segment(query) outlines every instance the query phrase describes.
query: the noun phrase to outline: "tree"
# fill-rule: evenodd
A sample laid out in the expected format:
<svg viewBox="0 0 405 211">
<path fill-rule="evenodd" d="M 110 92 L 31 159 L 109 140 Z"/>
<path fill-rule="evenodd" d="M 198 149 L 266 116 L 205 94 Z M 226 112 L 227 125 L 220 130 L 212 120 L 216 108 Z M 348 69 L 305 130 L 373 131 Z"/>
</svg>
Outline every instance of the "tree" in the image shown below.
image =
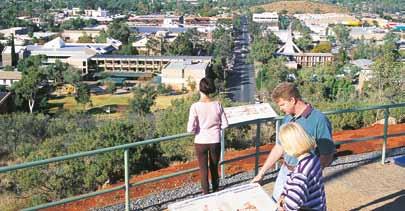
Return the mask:
<svg viewBox="0 0 405 211">
<path fill-rule="evenodd" d="M 279 28 L 283 30 L 286 30 L 288 27 L 290 23 L 290 20 L 288 16 L 286 15 L 279 14 Z"/>
<path fill-rule="evenodd" d="M 333 29 L 334 34 L 335 32 L 336 40 L 341 47 L 345 50 L 347 50 L 350 46 L 350 42 L 351 42 L 350 38 L 350 34 L 348 28 L 345 26 L 341 24 L 337 24 Z"/>
<path fill-rule="evenodd" d="M 187 122 L 190 107 L 192 103 L 198 100 L 198 95 L 194 95 L 188 99 L 184 98 L 180 99 L 176 99 L 171 102 L 172 105 L 167 108 L 156 113 L 156 131 L 159 136 L 166 136 L 181 133 L 185 130 Z M 185 138 L 179 140 L 175 142 L 165 142 L 160 144 L 165 156 L 169 158 L 172 161 L 178 160 L 179 161 L 184 161 L 192 157 L 192 152 L 183 149 L 192 147 L 193 143 L 191 138 Z"/>
<path fill-rule="evenodd" d="M 375 20 L 372 21 L 372 22 L 374 26 L 379 27 L 379 23 Z"/>
<path fill-rule="evenodd" d="M 63 22 L 60 26 L 61 29 L 64 30 L 76 30 L 84 28 L 86 25 L 84 20 L 80 18 L 73 18 Z"/>
<path fill-rule="evenodd" d="M 60 84 L 64 82 L 64 73 L 68 70 L 69 66 L 67 63 L 63 63 L 59 60 L 56 60 L 54 64 L 52 64 L 48 65 L 47 70 L 49 78 L 49 79 L 54 81 L 54 85 L 56 85 Z"/>
<path fill-rule="evenodd" d="M 116 83 L 115 85 L 114 81 L 108 80 L 103 84 L 106 85 L 107 89 L 106 87 L 106 92 L 111 94 L 114 93 L 115 89 L 116 91 Z"/>
<path fill-rule="evenodd" d="M 57 117 L 54 119 L 47 119 L 45 128 L 50 135 L 51 131 L 58 132 L 45 137 L 36 146 L 28 148 L 25 154 L 20 153 L 18 159 L 22 162 L 26 162 L 92 150 L 141 141 L 150 138 L 154 138 L 156 135 L 154 123 L 149 117 L 139 116 L 128 118 L 124 118 L 117 121 L 110 121 L 99 123 L 90 116 L 78 113 L 72 114 Z M 29 196 L 33 205 L 94 191 L 102 185 L 108 182 L 114 183 L 123 178 L 124 172 L 124 168 L 120 164 L 124 156 L 122 151 L 118 150 L 113 152 L 105 153 L 83 159 L 59 162 L 52 165 L 35 168 L 31 168 L 19 171 L 7 176 L 16 183 L 22 192 L 32 194 Z M 155 170 L 168 165 L 167 160 L 163 157 L 158 144 L 151 144 L 130 149 L 129 168 L 131 174 L 137 174 L 148 171 Z M 33 126 L 31 125 L 23 124 L 25 129 Z M 26 137 L 31 137 L 28 133 Z M 31 123 L 37 123 L 33 121 Z"/>
<path fill-rule="evenodd" d="M 135 113 L 140 114 L 142 115 L 151 113 L 151 107 L 155 102 L 155 98 L 157 97 L 157 93 L 155 89 L 149 86 L 144 87 L 139 86 L 133 89 L 133 99 L 130 101 L 129 106 L 131 111 Z"/>
<path fill-rule="evenodd" d="M 71 84 L 77 86 L 81 79 L 81 76 L 79 72 L 80 70 L 73 68 L 75 67 L 69 66 L 68 65 L 68 69 L 64 72 L 63 73 L 63 79 L 65 83 Z"/>
<path fill-rule="evenodd" d="M 321 42 L 311 50 L 311 52 L 316 53 L 330 53 L 332 48 L 332 46 L 330 42 Z"/>
<path fill-rule="evenodd" d="M 129 55 L 137 55 L 138 53 L 137 49 L 135 48 L 130 44 L 125 44 L 123 45 L 122 45 L 120 50 L 115 51 L 116 54 Z"/>
<path fill-rule="evenodd" d="M 76 87 L 75 100 L 78 104 L 83 104 L 83 105 L 85 109 L 86 104 L 90 102 L 90 90 L 87 84 L 83 83 L 79 83 Z"/>
<path fill-rule="evenodd" d="M 395 102 L 399 102 L 404 99 L 405 87 L 403 80 L 405 73 L 405 67 L 403 63 L 397 61 L 399 55 L 396 49 L 395 43 L 395 39 L 391 39 L 393 37 L 387 36 L 383 48 L 383 55 L 377 58 L 374 63 L 372 67 L 373 71 L 371 81 L 372 88 L 368 91 L 376 93 L 379 100 L 379 102 L 387 102 L 391 103 Z"/>
<path fill-rule="evenodd" d="M 251 56 L 256 60 L 260 62 L 266 64 L 269 59 L 273 58 L 275 52 L 278 46 L 278 40 L 276 36 L 272 33 L 271 34 L 266 36 L 267 37 L 260 37 L 254 40 L 252 44 Z"/>
<path fill-rule="evenodd" d="M 117 20 L 115 20 L 110 24 L 108 26 L 107 34 L 111 37 L 115 39 L 119 40 L 125 44 L 128 44 L 128 39 L 131 33 L 131 32 L 128 26 L 125 22 Z"/>
<path fill-rule="evenodd" d="M 255 7 L 254 9 L 254 13 L 262 13 L 266 12 L 264 8 L 262 7 Z"/>
<path fill-rule="evenodd" d="M 98 35 L 95 39 L 96 43 L 106 43 L 107 41 L 108 34 L 103 30 L 102 30 L 99 35 L 99 37 Z"/>
<path fill-rule="evenodd" d="M 17 64 L 17 57 L 15 49 L 14 36 L 13 32 L 11 35 L 11 44 L 10 42 L 11 48 L 11 66 L 15 67 Z"/>
<path fill-rule="evenodd" d="M 78 38 L 78 43 L 93 43 L 93 38 L 89 35 L 86 34 L 88 33 L 83 33 L 83 35 Z"/>
<path fill-rule="evenodd" d="M 157 38 L 152 37 L 148 39 L 146 44 L 145 46 L 148 50 L 147 55 L 161 55 L 162 53 L 162 40 L 157 39 Z"/>
<path fill-rule="evenodd" d="M 193 44 L 191 41 L 189 36 L 188 36 L 184 33 L 182 33 L 171 43 L 169 49 L 168 47 L 167 52 L 171 55 L 193 55 Z"/>
<path fill-rule="evenodd" d="M 312 38 L 309 33 L 305 32 L 302 37 L 297 40 L 296 43 L 299 48 L 305 51 L 307 51 L 311 49 L 312 45 Z"/>
<path fill-rule="evenodd" d="M 42 67 L 36 66 L 28 66 L 27 68 L 23 70 L 22 79 L 19 81 L 13 84 L 12 89 L 16 94 L 17 96 L 17 104 L 21 104 L 21 98 L 28 101 L 28 105 L 29 107 L 30 113 L 32 113 L 34 108 L 35 102 L 40 99 L 38 94 L 43 87 L 44 86 L 40 84 L 43 84 L 46 78 L 46 76 L 45 72 Z"/>
<path fill-rule="evenodd" d="M 271 92 L 274 88 L 275 86 L 281 82 L 287 81 L 288 79 L 289 74 L 293 74 L 295 72 L 289 71 L 285 65 L 285 59 L 283 58 L 272 58 L 266 64 L 262 65 L 257 77 L 256 78 L 256 87 L 263 92 L 269 97 Z"/>
</svg>

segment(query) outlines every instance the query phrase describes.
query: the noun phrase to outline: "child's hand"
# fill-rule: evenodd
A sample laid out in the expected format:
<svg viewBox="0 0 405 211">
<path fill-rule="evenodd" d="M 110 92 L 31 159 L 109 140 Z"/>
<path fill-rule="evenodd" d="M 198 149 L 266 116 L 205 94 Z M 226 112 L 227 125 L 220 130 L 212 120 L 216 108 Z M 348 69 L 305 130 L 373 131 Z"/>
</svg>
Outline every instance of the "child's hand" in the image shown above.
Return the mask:
<svg viewBox="0 0 405 211">
<path fill-rule="evenodd" d="M 283 204 L 284 206 L 284 197 L 286 196 L 282 195 L 277 203 L 277 211 L 284 211 Z"/>
</svg>

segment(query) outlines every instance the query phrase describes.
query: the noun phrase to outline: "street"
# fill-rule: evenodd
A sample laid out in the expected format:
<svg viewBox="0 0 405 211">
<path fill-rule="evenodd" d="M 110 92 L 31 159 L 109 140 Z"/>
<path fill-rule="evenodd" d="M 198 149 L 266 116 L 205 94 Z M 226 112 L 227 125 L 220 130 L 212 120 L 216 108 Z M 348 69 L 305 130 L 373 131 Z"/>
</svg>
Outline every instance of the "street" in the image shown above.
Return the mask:
<svg viewBox="0 0 405 211">
<path fill-rule="evenodd" d="M 250 38 L 248 30 L 248 21 L 246 16 L 241 16 L 241 22 L 242 28 L 241 33 L 237 34 L 234 41 L 235 42 L 234 55 L 233 59 L 234 64 L 232 68 L 228 74 L 227 91 L 228 95 L 233 101 L 246 102 L 253 103 L 255 95 L 256 87 L 254 70 L 252 64 L 248 64 L 247 58 L 249 50 Z"/>
</svg>

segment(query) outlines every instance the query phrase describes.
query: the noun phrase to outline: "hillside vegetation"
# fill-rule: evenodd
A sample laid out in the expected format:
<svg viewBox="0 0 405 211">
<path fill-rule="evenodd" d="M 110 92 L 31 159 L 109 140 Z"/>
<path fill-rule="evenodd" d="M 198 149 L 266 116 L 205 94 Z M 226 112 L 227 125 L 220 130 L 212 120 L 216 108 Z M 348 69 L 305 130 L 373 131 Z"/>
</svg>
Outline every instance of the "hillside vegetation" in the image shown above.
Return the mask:
<svg viewBox="0 0 405 211">
<path fill-rule="evenodd" d="M 286 10 L 289 14 L 300 13 L 347 13 L 348 11 L 347 9 L 336 5 L 331 4 L 323 3 L 308 1 L 279 1 L 271 3 L 257 6 L 251 8 L 253 12 L 256 8 L 260 7 L 264 8 L 266 12 L 279 12 L 283 10 Z"/>
</svg>

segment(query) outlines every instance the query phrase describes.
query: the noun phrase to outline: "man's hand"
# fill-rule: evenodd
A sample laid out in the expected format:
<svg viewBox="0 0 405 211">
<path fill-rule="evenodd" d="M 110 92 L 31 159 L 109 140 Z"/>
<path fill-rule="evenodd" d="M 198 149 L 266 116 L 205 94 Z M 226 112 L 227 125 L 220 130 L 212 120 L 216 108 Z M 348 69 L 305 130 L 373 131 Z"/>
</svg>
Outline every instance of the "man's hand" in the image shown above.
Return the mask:
<svg viewBox="0 0 405 211">
<path fill-rule="evenodd" d="M 322 154 L 319 156 L 322 169 L 323 169 L 329 166 L 333 161 L 334 157 L 334 153 L 330 153 L 332 154 L 328 154 L 322 155 Z"/>
</svg>

